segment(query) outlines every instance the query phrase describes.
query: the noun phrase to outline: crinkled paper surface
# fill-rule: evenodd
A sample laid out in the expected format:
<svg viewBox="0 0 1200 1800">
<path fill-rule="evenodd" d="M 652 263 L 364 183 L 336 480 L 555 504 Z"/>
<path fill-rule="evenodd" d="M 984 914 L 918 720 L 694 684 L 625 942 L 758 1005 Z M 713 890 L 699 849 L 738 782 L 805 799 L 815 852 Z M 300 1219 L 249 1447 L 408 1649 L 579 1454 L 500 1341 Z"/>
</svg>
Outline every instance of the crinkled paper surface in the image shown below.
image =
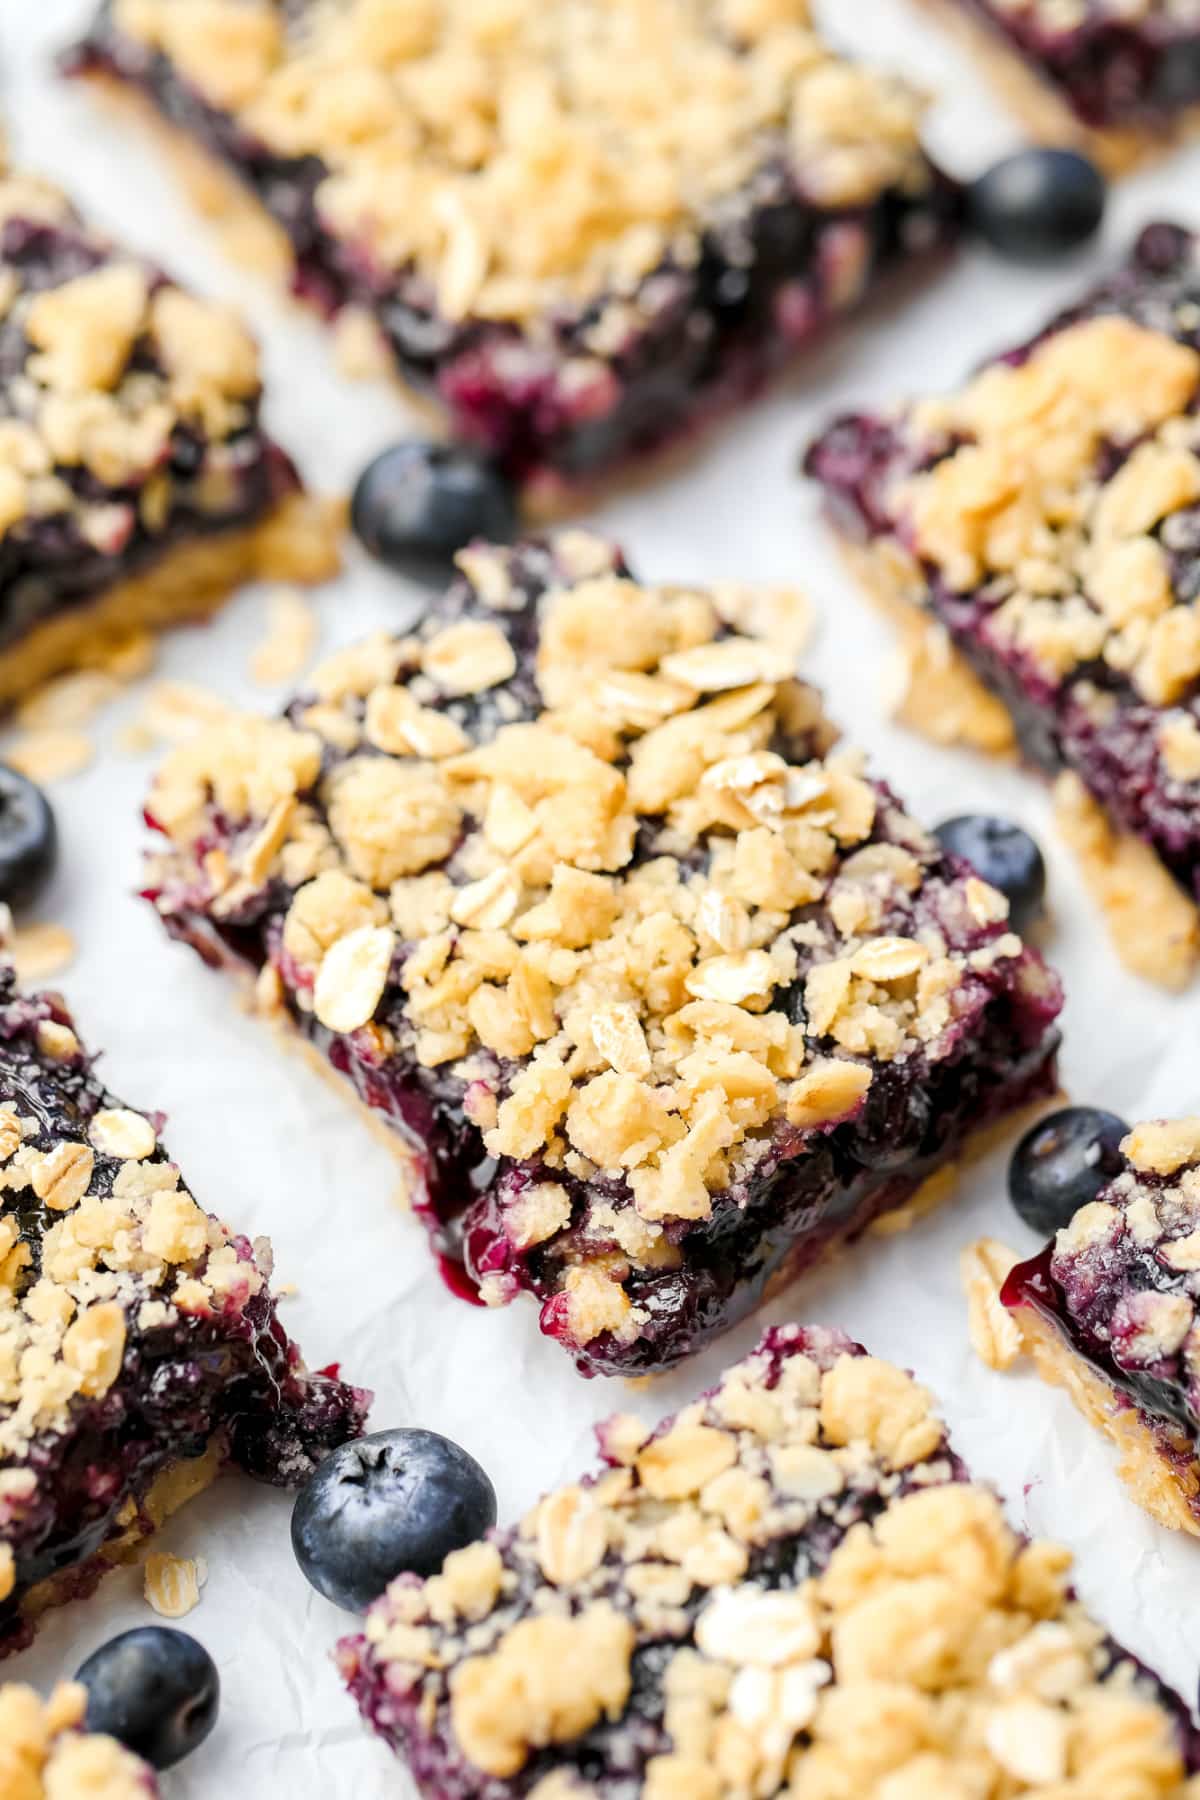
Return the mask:
<svg viewBox="0 0 1200 1800">
<path fill-rule="evenodd" d="M 492 1473 L 506 1518 L 591 1458 L 591 1424 L 615 1408 L 654 1417 L 681 1402 L 752 1345 L 764 1319 L 746 1324 L 685 1372 L 636 1389 L 580 1379 L 558 1347 L 539 1338 L 531 1304 L 488 1315 L 443 1290 L 417 1227 L 397 1203 L 398 1168 L 339 1095 L 240 1011 L 228 986 L 164 937 L 150 909 L 136 900 L 141 805 L 153 758 L 122 754 L 115 739 L 141 703 L 136 691 L 109 708 L 94 727 L 100 753 L 89 770 L 54 787 L 65 852 L 45 913 L 75 932 L 80 953 L 61 981 L 113 1087 L 135 1104 L 169 1113 L 168 1140 L 200 1202 L 276 1245 L 278 1281 L 296 1285 L 283 1311 L 315 1366 L 333 1359 L 376 1392 L 375 1426 L 423 1423 L 462 1441 Z M 1100 1101 L 1129 1118 L 1200 1108 L 1200 992 L 1170 1000 L 1123 973 L 1051 825 L 1048 796 L 1032 776 L 964 754 L 933 750 L 886 720 L 887 669 L 895 638 L 853 592 L 796 470 L 799 449 L 836 408 L 952 383 L 992 348 L 1022 336 L 1120 250 L 1143 221 L 1173 213 L 1195 224 L 1200 149 L 1122 185 L 1100 249 L 1047 271 L 1018 271 L 972 252 L 944 279 L 899 296 L 816 351 L 794 377 L 677 476 L 615 500 L 596 515 L 650 579 L 782 579 L 804 585 L 821 615 L 809 663 L 838 717 L 925 819 L 986 807 L 1019 817 L 1047 847 L 1054 915 L 1046 946 L 1068 981 L 1064 1083 L 1075 1099 Z M 1115 1633 L 1191 1698 L 1200 1647 L 1200 1547 L 1151 1525 L 1116 1485 L 1109 1451 L 1079 1422 L 1066 1400 L 1028 1376 L 990 1374 L 970 1354 L 956 1268 L 959 1248 L 985 1231 L 1033 1247 L 1006 1204 L 1003 1150 L 969 1171 L 952 1205 L 901 1237 L 864 1243 L 772 1305 L 770 1317 L 837 1323 L 931 1383 L 974 1470 L 999 1484 L 1015 1521 L 1074 1547 L 1081 1590 Z M 57 177 L 97 220 L 202 289 L 243 303 L 266 347 L 271 423 L 315 487 L 345 489 L 367 456 L 410 426 L 398 397 L 381 384 L 351 385 L 336 373 L 326 332 L 259 279 L 235 268 L 160 165 L 149 139 L 52 73 L 52 52 L 85 22 L 90 0 L 0 0 L 0 100 L 18 161 Z M 308 1589 L 289 1552 L 287 1498 L 231 1477 L 186 1510 L 162 1534 L 157 1547 L 208 1561 L 201 1603 L 185 1622 L 217 1658 L 224 1695 L 219 1727 L 203 1750 L 164 1780 L 169 1800 L 216 1795 L 321 1800 L 410 1793 L 406 1776 L 363 1731 L 328 1659 L 336 1638 L 355 1624 Z M 828 0 L 834 31 L 941 93 L 930 135 L 956 172 L 976 171 L 1016 137 L 955 50 L 903 0 Z M 248 591 L 213 626 L 179 632 L 164 645 L 156 674 L 203 683 L 242 703 L 273 707 L 283 695 L 252 686 L 247 665 L 266 628 L 262 596 Z M 91 1603 L 53 1613 L 32 1651 L 7 1662 L 2 1673 L 49 1684 L 116 1631 L 152 1620 L 137 1571 L 120 1571 Z M 318 597 L 322 649 L 410 616 L 419 592 L 351 555 L 346 574 Z"/>
</svg>

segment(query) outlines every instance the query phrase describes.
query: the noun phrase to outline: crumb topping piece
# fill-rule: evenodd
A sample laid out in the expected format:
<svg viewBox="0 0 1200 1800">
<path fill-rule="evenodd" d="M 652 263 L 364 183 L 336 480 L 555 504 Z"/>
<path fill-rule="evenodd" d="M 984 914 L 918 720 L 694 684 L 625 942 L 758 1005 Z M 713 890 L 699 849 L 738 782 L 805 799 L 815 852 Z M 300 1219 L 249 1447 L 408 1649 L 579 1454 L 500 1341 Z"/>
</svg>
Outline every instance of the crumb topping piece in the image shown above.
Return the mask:
<svg viewBox="0 0 1200 1800">
<path fill-rule="evenodd" d="M 149 1767 L 111 1737 L 85 1733 L 86 1690 L 78 1683 L 61 1684 L 44 1702 L 33 1688 L 16 1682 L 0 1686 L 0 1790 L 8 1800 L 152 1800 L 158 1789 Z"/>
<path fill-rule="evenodd" d="M 480 1781 L 527 1775 L 519 1791 L 588 1800 L 607 1791 L 607 1769 L 652 1799 L 927 1800 L 930 1795 L 1041 1795 L 1051 1800 L 1083 1800 L 1119 1784 L 1131 1800 L 1183 1795 L 1180 1717 L 1088 1616 L 1069 1588 L 1070 1553 L 1013 1532 L 992 1492 L 963 1478 L 926 1392 L 903 1372 L 864 1354 L 837 1333 L 783 1327 L 706 1396 L 650 1436 L 628 1419 L 600 1429 L 608 1470 L 547 1497 L 513 1530 L 451 1557 L 433 1580 L 399 1579 L 368 1616 L 364 1637 L 342 1648 L 348 1674 L 380 1685 L 400 1711 L 408 1742 L 447 1737 Z"/>
<path fill-rule="evenodd" d="M 811 25 L 807 0 L 526 0 L 431 0 L 399 8 L 371 0 L 288 7 L 260 0 L 115 0 L 114 21 L 123 33 L 167 57 L 190 85 L 278 157 L 317 157 L 325 171 L 315 202 L 326 224 L 389 268 L 415 272 L 445 317 L 535 321 L 603 295 L 632 304 L 642 283 L 663 265 L 695 263 L 705 230 L 734 226 L 756 175 L 769 165 L 785 166 L 797 188 L 823 208 L 858 207 L 894 185 L 917 191 L 930 180 L 919 142 L 921 102 L 908 87 L 835 56 Z"/>
<path fill-rule="evenodd" d="M 232 310 L 175 288 L 155 268 L 120 251 L 83 226 L 64 196 L 46 183 L 8 170 L 0 147 L 0 224 L 24 221 L 51 227 L 62 243 L 44 257 L 0 257 L 0 330 L 22 354 L 7 356 L 0 382 L 0 539 L 31 522 L 69 514 L 90 551 L 115 556 L 137 530 L 159 533 L 171 514 L 178 482 L 168 467 L 173 438 L 182 432 L 204 441 L 204 455 L 195 476 L 183 478 L 188 506 L 205 514 L 226 510 L 240 466 L 235 440 L 253 424 L 260 389 L 257 348 Z M 121 491 L 107 497 L 96 489 Z"/>
<path fill-rule="evenodd" d="M 536 693 L 511 648 L 530 598 L 513 585 L 514 551 L 473 549 L 460 559 L 466 581 L 411 639 L 376 638 L 332 657 L 284 721 L 223 720 L 173 752 L 157 777 L 149 810 L 174 843 L 155 878 L 167 890 L 182 881 L 216 921 L 281 905 L 282 925 L 265 943 L 289 1002 L 327 1027 L 469 1086 L 491 1155 L 540 1163 L 548 1179 L 601 1173 L 629 1184 L 620 1248 L 637 1263 L 662 1258 L 664 1223 L 707 1218 L 715 1195 L 765 1153 L 778 1129 L 826 1130 L 864 1105 L 879 1064 L 942 1054 L 973 981 L 1022 952 L 1000 895 L 980 882 L 933 878 L 940 850 L 867 776 L 856 753 L 835 746 L 814 692 L 795 678 L 782 594 L 771 598 L 777 628 L 770 642 L 729 627 L 746 616 L 745 593 L 641 586 L 618 571 L 611 548 L 576 531 L 549 545 L 557 573 L 537 602 Z M 577 1327 L 634 1328 L 595 1271 L 577 1273 L 570 1304 Z M 553 1230 L 564 1199 L 520 1202 L 519 1235 Z M 228 823 L 222 848 L 211 849 L 214 817 Z"/>
<path fill-rule="evenodd" d="M 1176 592 L 1171 547 L 1200 500 L 1200 429 L 1193 408 L 1200 381 L 1200 354 L 1190 345 L 1124 317 L 1104 314 L 1055 330 L 1018 363 L 993 363 L 956 395 L 915 407 L 910 420 L 918 442 L 949 447 L 930 467 L 901 483 L 895 499 L 918 552 L 956 593 L 982 589 L 988 610 L 985 631 L 997 644 L 1026 657 L 1042 678 L 1056 686 L 1091 669 L 1129 683 L 1137 698 L 1170 709 L 1191 696 L 1200 677 L 1200 609 L 1190 591 Z M 1173 710 L 1163 720 L 1161 749 L 1177 779 L 1196 779 L 1195 718 Z"/>
</svg>

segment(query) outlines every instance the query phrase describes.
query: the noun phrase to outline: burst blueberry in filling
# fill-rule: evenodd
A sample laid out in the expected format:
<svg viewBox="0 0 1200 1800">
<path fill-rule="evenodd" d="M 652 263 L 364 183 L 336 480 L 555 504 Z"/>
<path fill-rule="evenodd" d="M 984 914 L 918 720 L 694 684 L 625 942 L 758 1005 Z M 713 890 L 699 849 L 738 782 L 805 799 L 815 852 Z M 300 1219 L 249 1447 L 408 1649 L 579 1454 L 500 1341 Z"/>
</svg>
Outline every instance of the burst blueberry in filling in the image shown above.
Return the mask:
<svg viewBox="0 0 1200 1800">
<path fill-rule="evenodd" d="M 167 928 L 210 959 L 258 970 L 258 998 L 337 1069 L 412 1151 L 413 1198 L 450 1280 L 490 1305 L 534 1294 L 544 1329 L 591 1371 L 653 1370 L 673 1363 L 750 1309 L 767 1289 L 901 1204 L 982 1125 L 1051 1090 L 1061 991 L 1044 964 L 1008 927 L 1006 899 L 904 813 L 891 790 L 836 741 L 814 691 L 794 677 L 805 605 L 790 589 L 642 587 L 608 543 L 578 531 L 541 541 L 461 552 L 459 576 L 408 639 L 381 635 L 333 656 L 278 721 L 236 717 L 168 757 L 148 799 L 147 817 L 167 841 L 150 859 L 145 885 Z"/>
<path fill-rule="evenodd" d="M 604 1468 L 545 1497 L 519 1525 L 450 1556 L 434 1578 L 399 1577 L 369 1614 L 364 1631 L 339 1646 L 340 1669 L 367 1722 L 406 1760 L 421 1794 L 463 1800 L 596 1800 L 616 1794 L 658 1799 L 922 1800 L 976 1792 L 1094 1800 L 1118 1776 L 1130 1800 L 1181 1800 L 1198 1756 L 1186 1704 L 1122 1651 L 1087 1614 L 1070 1587 L 1070 1552 L 1014 1532 L 991 1490 L 971 1481 L 922 1387 L 833 1330 L 779 1327 L 715 1389 L 652 1432 L 629 1416 L 599 1428 Z"/>
<path fill-rule="evenodd" d="M 296 472 L 259 423 L 261 389 L 256 346 L 228 309 L 198 299 L 85 225 L 62 194 L 47 183 L 7 170 L 0 157 L 0 706 L 72 663 L 94 660 L 123 635 L 209 612 L 241 581 L 263 573 L 310 580 L 330 573 L 335 562 L 332 527 L 321 506 L 302 497 Z"/>
<path fill-rule="evenodd" d="M 465 0 L 397 11 L 366 0 L 227 0 L 202 7 L 166 0 L 106 2 L 72 66 L 131 87 L 229 169 L 284 231 L 296 290 L 330 314 L 350 306 L 370 318 L 399 376 L 441 405 L 454 433 L 486 450 L 541 505 L 696 430 L 709 417 L 747 399 L 815 330 L 859 300 L 882 272 L 948 242 L 957 230 L 960 194 L 921 151 L 919 101 L 903 85 L 836 56 L 811 27 L 806 0 L 763 8 L 732 0 L 522 0 L 498 13 Z"/>
<path fill-rule="evenodd" d="M 44 1702 L 34 1689 L 18 1682 L 0 1685 L 0 1791 L 14 1800 L 69 1800 L 93 1795 L 99 1800 L 157 1800 L 160 1790 L 151 1766 L 108 1735 L 89 1730 L 85 1724 L 86 1690 L 80 1683 L 61 1683 Z"/>
<path fill-rule="evenodd" d="M 1194 236 L 1167 224 L 1145 230 L 1125 266 L 1031 343 L 994 359 L 960 391 L 886 415 L 851 415 L 836 421 L 808 453 L 807 469 L 823 484 L 835 521 L 855 546 L 872 582 L 935 617 L 977 676 L 1007 706 L 1024 755 L 1047 771 L 1070 770 L 1115 828 L 1152 852 L 1141 871 L 1142 929 L 1153 937 L 1158 924 L 1145 878 L 1164 868 L 1191 901 L 1200 898 L 1200 428 L 1195 407 L 1200 389 L 1200 261 Z"/>
<path fill-rule="evenodd" d="M 1017 76 L 1005 84 L 1039 134 L 1079 134 L 1114 167 L 1128 166 L 1146 152 L 1177 137 L 1185 124 L 1193 124 L 1200 97 L 1200 22 L 1190 0 L 1075 0 L 1065 7 L 1060 0 L 937 0 L 948 16 L 974 34 L 986 65 Z"/>
<path fill-rule="evenodd" d="M 1139 1124 L 1122 1142 L 1119 1171 L 1038 1256 L 1014 1267 L 1001 1292 L 1044 1376 L 1067 1388 L 1090 1420 L 1117 1441 L 1125 1454 L 1121 1471 L 1140 1503 L 1164 1523 L 1200 1536 L 1200 1467 L 1196 1449 L 1200 1410 L 1200 1119 Z"/>
<path fill-rule="evenodd" d="M 7 967 L 0 983 L 0 1656 L 28 1641 L 37 1615 L 48 1606 L 90 1592 L 103 1573 L 228 1463 L 280 1486 L 299 1485 L 327 1452 L 360 1431 L 368 1396 L 328 1374 L 310 1374 L 280 1322 L 269 1290 L 270 1250 L 262 1240 L 254 1246 L 196 1205 L 160 1144 L 154 1118 L 125 1107 L 107 1091 L 58 996 L 20 994 Z"/>
</svg>

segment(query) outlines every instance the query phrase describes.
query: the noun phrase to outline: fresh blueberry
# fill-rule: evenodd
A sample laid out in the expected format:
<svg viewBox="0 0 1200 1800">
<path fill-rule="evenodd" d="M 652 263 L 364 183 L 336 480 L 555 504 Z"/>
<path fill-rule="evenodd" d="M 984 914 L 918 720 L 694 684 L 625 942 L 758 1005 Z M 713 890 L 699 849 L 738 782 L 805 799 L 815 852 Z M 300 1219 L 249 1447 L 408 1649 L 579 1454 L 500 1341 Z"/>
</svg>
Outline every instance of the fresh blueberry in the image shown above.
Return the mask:
<svg viewBox="0 0 1200 1800">
<path fill-rule="evenodd" d="M 0 899 L 13 907 L 25 907 L 32 903 L 52 875 L 57 858 L 57 829 L 54 814 L 43 792 L 22 773 L 0 762 Z"/>
<path fill-rule="evenodd" d="M 151 1625 L 129 1631 L 105 1643 L 86 1660 L 76 1675 L 88 1693 L 86 1722 L 90 1730 L 114 1737 L 157 1769 L 167 1769 L 195 1750 L 207 1737 L 216 1723 L 220 1689 L 217 1668 L 205 1648 L 185 1632 Z"/>
<path fill-rule="evenodd" d="M 404 1428 L 374 1434 L 342 1445 L 325 1460 L 300 1491 L 293 1510 L 291 1530 L 293 1549 L 305 1576 L 320 1593 L 348 1611 L 363 1612 L 401 1571 L 426 1576 L 436 1573 L 449 1553 L 479 1539 L 497 1520 L 496 1496 L 490 1481 L 476 1461 L 452 1441 L 426 1429 Z"/>
<path fill-rule="evenodd" d="M 971 218 L 979 234 L 999 253 L 1014 260 L 1032 262 L 1052 259 L 1085 243 L 1098 230 L 1104 214 L 1108 189 L 1103 175 L 1088 158 L 1066 149 L 1037 148 L 1023 150 L 996 163 L 972 183 L 968 191 Z"/>
<path fill-rule="evenodd" d="M 1041 1236 L 1050 1237 L 1067 1225 L 1079 1209 L 1090 1202 L 1122 1169 L 1119 1145 L 1130 1128 L 1116 1115 L 1091 1106 L 1066 1107 L 1042 1119 L 1020 1140 L 1011 1157 L 1008 1180 L 1011 1203 L 1021 1218 Z"/>
<path fill-rule="evenodd" d="M 1008 898 L 1010 923 L 1015 931 L 1024 932 L 1040 917 L 1044 909 L 1047 873 L 1039 847 L 1029 834 L 1013 822 L 993 816 L 969 814 L 948 819 L 935 828 L 935 834 L 946 849 L 970 862 L 980 876 Z"/>
<path fill-rule="evenodd" d="M 514 491 L 497 468 L 481 454 L 464 447 L 406 440 L 387 449 L 369 463 L 356 482 L 351 505 L 352 528 L 369 553 L 395 570 L 423 580 L 444 581 L 455 553 L 476 538 L 508 543 L 519 531 Z"/>
</svg>

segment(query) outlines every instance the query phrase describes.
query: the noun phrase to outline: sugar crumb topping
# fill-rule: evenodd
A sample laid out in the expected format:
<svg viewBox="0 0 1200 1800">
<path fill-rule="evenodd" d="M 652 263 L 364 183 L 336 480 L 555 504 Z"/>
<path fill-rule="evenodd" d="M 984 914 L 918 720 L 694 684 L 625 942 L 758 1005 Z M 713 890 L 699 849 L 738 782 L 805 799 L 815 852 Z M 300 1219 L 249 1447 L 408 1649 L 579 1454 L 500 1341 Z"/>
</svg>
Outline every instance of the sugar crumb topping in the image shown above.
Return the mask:
<svg viewBox="0 0 1200 1800">
<path fill-rule="evenodd" d="M 87 1733 L 84 1724 L 87 1694 L 79 1683 L 62 1683 L 44 1702 L 30 1686 L 14 1682 L 0 1686 L 0 1791 L 13 1800 L 149 1800 L 158 1791 L 149 1767 L 111 1737 Z"/>
<path fill-rule="evenodd" d="M 922 103 L 907 86 L 834 55 L 812 28 L 807 0 L 559 0 L 427 0 L 400 8 L 367 0 L 283 8 L 270 0 L 115 0 L 117 28 L 166 56 L 201 94 L 279 156 L 319 158 L 326 173 L 315 194 L 318 212 L 341 237 L 369 242 L 373 260 L 416 275 L 445 317 L 528 320 L 605 295 L 616 310 L 635 302 L 640 286 L 663 266 L 694 264 L 707 227 L 733 228 L 757 177 L 774 164 L 817 205 L 859 207 L 892 186 L 916 190 L 930 181 L 918 139 Z"/>
<path fill-rule="evenodd" d="M 1069 1589 L 1070 1554 L 1054 1544 L 1024 1540 L 1008 1526 L 994 1494 L 957 1476 L 928 1394 L 901 1371 L 858 1352 L 838 1335 L 787 1327 L 649 1440 L 627 1420 L 601 1432 L 609 1470 L 548 1497 L 513 1531 L 448 1559 L 442 1574 L 425 1583 L 398 1581 L 370 1615 L 357 1654 L 422 1731 L 448 1732 L 468 1764 L 499 1781 L 517 1776 L 539 1757 L 538 1797 L 599 1795 L 584 1771 L 613 1764 L 655 1800 L 787 1795 L 793 1800 L 885 1800 L 983 1792 L 1085 1800 L 1119 1778 L 1131 1800 L 1163 1800 L 1184 1790 L 1178 1723 L 1084 1611 Z M 636 1712 L 623 1718 L 642 1651 Z M 795 1563 L 795 1584 L 778 1574 Z"/>
<path fill-rule="evenodd" d="M 627 1182 L 632 1206 L 612 1220 L 624 1261 L 649 1267 L 664 1256 L 663 1224 L 707 1218 L 715 1196 L 765 1152 L 778 1128 L 826 1129 L 866 1104 L 875 1067 L 917 1052 L 935 1060 L 973 981 L 1022 951 L 999 895 L 982 883 L 931 878 L 939 848 L 868 779 L 856 754 L 834 746 L 814 693 L 794 678 L 792 653 L 724 625 L 715 594 L 641 586 L 614 569 L 611 550 L 574 532 L 550 546 L 558 571 L 537 603 L 536 695 L 502 628 L 514 605 L 514 552 L 473 550 L 462 557 L 472 583 L 456 590 L 466 617 L 431 614 L 415 639 L 370 641 L 330 658 L 284 722 L 234 718 L 196 736 L 166 759 L 149 806 L 174 843 L 155 876 L 168 895 L 181 885 L 217 919 L 234 915 L 269 883 L 284 882 L 282 925 L 267 945 L 289 1003 L 330 1029 L 462 1080 L 492 1155 L 542 1162 L 548 1180 L 600 1171 Z M 594 1265 L 569 1291 L 574 1328 L 632 1331 L 638 1322 Z M 562 1197 L 512 1220 L 522 1241 L 562 1214 Z M 476 672 L 469 692 L 452 675 L 466 653 Z M 232 823 L 230 841 L 211 849 L 214 816 Z"/>
</svg>

